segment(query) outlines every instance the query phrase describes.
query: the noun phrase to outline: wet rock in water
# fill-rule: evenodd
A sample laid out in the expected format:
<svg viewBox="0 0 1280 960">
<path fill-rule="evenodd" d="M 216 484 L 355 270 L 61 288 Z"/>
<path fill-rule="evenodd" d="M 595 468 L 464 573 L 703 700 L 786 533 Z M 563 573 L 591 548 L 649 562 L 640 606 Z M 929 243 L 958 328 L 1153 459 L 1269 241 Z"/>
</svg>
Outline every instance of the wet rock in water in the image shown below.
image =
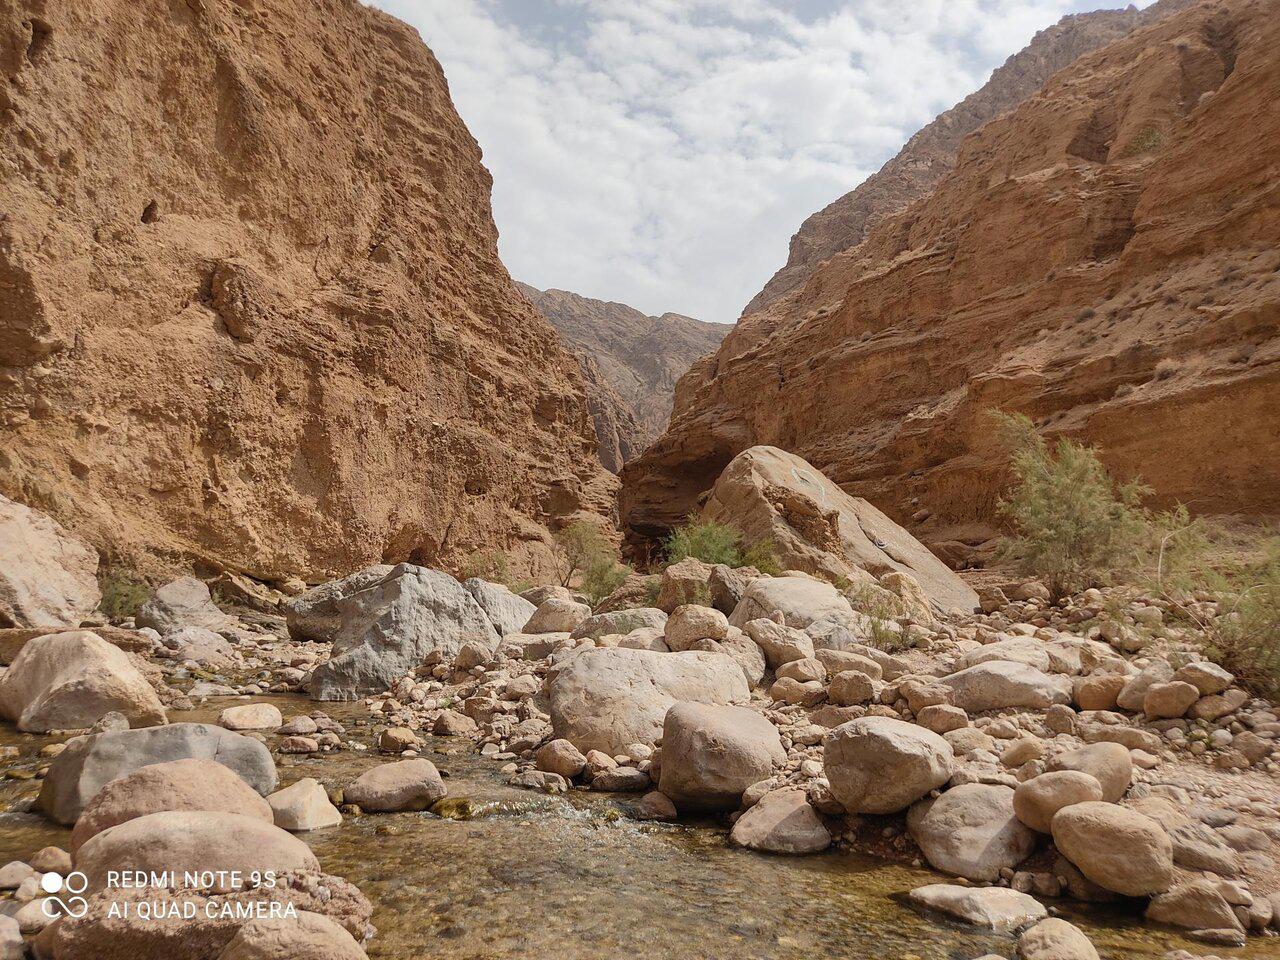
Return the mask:
<svg viewBox="0 0 1280 960">
<path fill-rule="evenodd" d="M 1099 960 L 1097 950 L 1085 934 L 1076 926 L 1062 919 L 1050 917 L 1040 921 L 1021 934 L 1018 941 L 1018 955 L 1021 960 Z"/>
<path fill-rule="evenodd" d="M 1100 782 L 1092 775 L 1076 770 L 1060 770 L 1045 773 L 1022 782 L 1015 789 L 1013 799 L 1014 811 L 1020 821 L 1033 830 L 1045 834 L 1050 833 L 1053 816 L 1061 809 L 1075 803 L 1104 800 L 1104 792 Z"/>
<path fill-rule="evenodd" d="M 38 800 L 39 808 L 57 822 L 70 825 L 78 819 L 88 801 L 111 780 L 150 764 L 189 758 L 213 760 L 232 770 L 262 796 L 275 790 L 277 779 L 275 765 L 267 748 L 259 741 L 210 724 L 179 723 L 159 727 L 91 735 L 69 741 L 65 750 L 54 759 L 45 778 Z"/>
<path fill-rule="evenodd" d="M 109 712 L 123 713 L 133 725 L 143 727 L 166 722 L 166 714 L 154 690 L 127 654 L 90 631 L 71 631 L 38 637 L 26 642 L 0 681 L 0 714 L 26 732 L 88 728 Z"/>
<path fill-rule="evenodd" d="M 1216 882 L 1203 878 L 1193 877 L 1179 881 L 1172 889 L 1151 898 L 1145 913 L 1146 919 L 1189 929 L 1243 929 L 1232 907 L 1222 895 Z"/>
<path fill-rule="evenodd" d="M 594 790 L 613 792 L 636 792 L 648 790 L 652 784 L 651 780 L 647 773 L 631 766 L 618 766 L 597 773 L 591 779 L 590 787 Z"/>
<path fill-rule="evenodd" d="M 851 813 L 888 814 L 903 810 L 932 790 L 942 786 L 951 778 L 954 759 L 952 748 L 943 738 L 914 724 L 886 717 L 865 717 L 840 725 L 827 734 L 824 746 L 824 770 L 835 798 Z"/>
<path fill-rule="evenodd" d="M 1157 822 L 1137 812 L 1112 803 L 1084 802 L 1063 808 L 1052 818 L 1051 831 L 1055 845 L 1089 880 L 1107 890 L 1127 896 L 1143 896 L 1167 891 L 1173 882 L 1173 856 L 1171 839 Z"/>
<path fill-rule="evenodd" d="M 313 778 L 304 778 L 266 797 L 276 827 L 292 832 L 303 832 L 335 826 L 342 822 L 341 813 L 331 802 L 323 786 Z"/>
<path fill-rule="evenodd" d="M 1088 745 L 1056 755 L 1048 764 L 1048 771 L 1073 770 L 1088 774 L 1096 779 L 1102 787 L 1103 794 L 1102 799 L 1108 802 L 1118 802 L 1128 790 L 1133 777 L 1133 765 L 1129 750 L 1119 743 L 1101 742 Z"/>
<path fill-rule="evenodd" d="M 519 632 L 537 609 L 536 605 L 514 593 L 504 585 L 486 581 L 479 578 L 470 578 L 462 582 L 463 587 L 473 596 L 492 624 L 499 636 Z"/>
<path fill-rule="evenodd" d="M 397 754 L 410 749 L 416 749 L 420 746 L 420 742 L 416 734 L 411 729 L 404 727 L 390 727 L 382 731 L 379 737 L 379 749 L 383 752 Z"/>
<path fill-rule="evenodd" d="M 635 815 L 637 819 L 645 821 L 665 821 L 674 820 L 677 815 L 677 810 L 671 800 L 658 790 L 655 790 L 645 794 L 637 805 Z"/>
<path fill-rule="evenodd" d="M 447 573 L 402 563 L 375 584 L 337 601 L 343 622 L 335 636 L 331 659 L 315 668 L 308 686 L 313 698 L 324 700 L 348 700 L 382 692 L 423 663 L 433 652 L 452 658 L 467 641 L 477 641 L 494 650 L 500 640 L 490 621 L 472 595 Z"/>
<path fill-rule="evenodd" d="M 304 736 L 288 736 L 281 739 L 277 747 L 278 752 L 282 754 L 308 754 L 320 751 L 321 747 L 318 739 Z"/>
<path fill-rule="evenodd" d="M 427 759 L 417 758 L 377 766 L 364 773 L 344 789 L 344 801 L 357 805 L 366 812 L 424 811 L 447 794 L 447 789 L 436 767 Z"/>
<path fill-rule="evenodd" d="M 0 891 L 17 890 L 25 880 L 35 877 L 37 872 L 27 863 L 20 861 L 12 861 L 0 868 Z"/>
<path fill-rule="evenodd" d="M 384 579 L 393 569 L 392 565 L 378 564 L 363 569 L 344 578 L 323 583 L 286 602 L 284 606 L 287 627 L 290 637 L 296 641 L 332 642 L 342 624 L 341 601 L 347 597 L 370 587 Z"/>
<path fill-rule="evenodd" d="M 95 611 L 101 598 L 97 581 L 98 556 L 95 550 L 44 513 L 0 495 L 0 626 L 63 628 L 78 626 Z"/>
<path fill-rule="evenodd" d="M 1025 664 L 1002 661 L 989 661 L 941 678 L 941 683 L 951 688 L 953 704 L 969 712 L 1003 709 L 1013 707 L 1043 709 L 1055 704 L 1069 704 L 1071 697 L 1071 683 L 1068 678 L 1050 675 Z"/>
<path fill-rule="evenodd" d="M 774 769 L 787 761 L 777 728 L 759 713 L 743 707 L 694 703 L 677 703 L 667 712 L 662 730 L 663 746 L 658 789 L 681 810 L 731 810 L 737 807 L 747 787 L 772 775 Z"/>
<path fill-rule="evenodd" d="M 235 731 L 266 730 L 275 730 L 283 726 L 283 718 L 278 707 L 269 703 L 253 703 L 227 708 L 221 712 L 218 724 L 227 729 Z"/>
<path fill-rule="evenodd" d="M 79 848 L 75 866 L 88 877 L 91 891 L 103 888 L 109 870 L 178 871 L 239 871 L 246 877 L 253 871 L 319 870 L 319 864 L 307 845 L 268 821 L 235 813 L 200 811 L 158 812 L 130 820 L 97 833 Z"/>
<path fill-rule="evenodd" d="M 306 715 L 297 715 L 290 719 L 276 732 L 282 736 L 302 736 L 314 734 L 320 729 L 316 720 Z"/>
<path fill-rule="evenodd" d="M 207 811 L 235 813 L 273 823 L 271 805 L 231 769 L 212 759 L 182 759 L 173 761 L 149 764 L 110 781 L 90 799 L 74 825 L 69 848 L 74 853 L 93 836 L 113 826 L 154 813 L 168 811 Z"/>
<path fill-rule="evenodd" d="M 814 622 L 830 614 L 852 614 L 853 610 L 848 601 L 831 584 L 807 577 L 791 576 L 787 577 L 761 577 L 753 581 L 744 593 L 743 598 L 729 619 L 731 625 L 744 628 L 749 622 L 759 619 L 768 620 L 779 614 L 787 626 L 802 630 Z"/>
<path fill-rule="evenodd" d="M 254 919 L 242 926 L 218 956 L 216 960 L 368 960 L 365 951 L 346 930 L 332 920 L 322 915 L 303 911 L 294 918 Z"/>
<path fill-rule="evenodd" d="M 200 627 L 212 630 L 222 629 L 230 625 L 230 618 L 213 603 L 208 586 L 202 580 L 188 576 L 179 578 L 158 588 L 150 599 L 139 608 L 135 619 L 138 627 L 151 627 L 163 636 L 185 627 Z"/>
<path fill-rule="evenodd" d="M 819 852 L 830 846 L 833 838 L 810 803 L 804 789 L 792 788 L 773 791 L 765 795 L 737 820 L 730 834 L 730 842 L 736 845 L 771 853 L 800 855 Z"/>
<path fill-rule="evenodd" d="M 651 746 L 660 737 L 667 710 L 677 701 L 724 703 L 747 700 L 749 693 L 744 675 L 736 662 L 724 654 L 698 651 L 670 653 L 615 648 L 586 650 L 569 658 L 556 674 L 549 687 L 550 716 L 556 737 L 570 740 L 580 751 L 598 749 L 611 756 L 623 753 L 629 744 L 639 743 Z"/>
<path fill-rule="evenodd" d="M 526 769 L 518 772 L 511 779 L 512 784 L 550 794 L 566 793 L 569 788 L 569 781 L 561 775 L 551 772 L 532 769 Z"/>
<path fill-rule="evenodd" d="M 555 633 L 571 633 L 575 630 L 591 616 L 591 610 L 588 605 L 571 600 L 558 597 L 553 597 L 540 604 L 519 632 L 530 634 Z"/>
<path fill-rule="evenodd" d="M 570 780 L 580 775 L 586 766 L 586 757 L 567 739 L 554 739 L 541 746 L 535 753 L 535 762 L 538 770 L 554 773 Z"/>
<path fill-rule="evenodd" d="M 236 659 L 235 650 L 225 638 L 211 630 L 202 627 L 186 626 L 171 632 L 163 638 L 161 654 L 177 662 L 193 661 L 202 666 L 212 669 L 222 669 L 232 666 Z"/>
<path fill-rule="evenodd" d="M 1010 889 L 994 887 L 972 888 L 949 884 L 932 884 L 909 891 L 909 900 L 914 904 L 944 913 L 969 923 L 997 931 L 1015 930 L 1031 922 L 1044 919 L 1047 915 L 1045 907 L 1032 897 Z"/>
<path fill-rule="evenodd" d="M 670 650 L 677 651 L 688 650 L 693 642 L 705 639 L 721 641 L 728 637 L 730 628 L 725 614 L 711 607 L 695 604 L 684 604 L 674 609 L 664 626 L 664 638 Z"/>
<path fill-rule="evenodd" d="M 30 858 L 30 864 L 33 869 L 41 873 L 49 872 L 68 873 L 72 867 L 72 858 L 68 852 L 57 846 L 48 846 L 41 849 Z"/>
<path fill-rule="evenodd" d="M 787 663 L 798 660 L 814 658 L 815 652 L 811 638 L 803 632 L 766 618 L 748 621 L 743 628 L 748 637 L 756 643 L 763 652 L 769 668 L 775 670 Z"/>
<path fill-rule="evenodd" d="M 1015 817 L 1013 803 L 1014 791 L 1004 785 L 968 784 L 951 788 L 936 799 L 922 800 L 911 807 L 907 818 L 908 830 L 931 865 L 940 870 L 975 881 L 993 882 L 1000 878 L 1002 871 L 1016 867 L 1032 853 L 1036 844 L 1036 834 Z"/>
</svg>

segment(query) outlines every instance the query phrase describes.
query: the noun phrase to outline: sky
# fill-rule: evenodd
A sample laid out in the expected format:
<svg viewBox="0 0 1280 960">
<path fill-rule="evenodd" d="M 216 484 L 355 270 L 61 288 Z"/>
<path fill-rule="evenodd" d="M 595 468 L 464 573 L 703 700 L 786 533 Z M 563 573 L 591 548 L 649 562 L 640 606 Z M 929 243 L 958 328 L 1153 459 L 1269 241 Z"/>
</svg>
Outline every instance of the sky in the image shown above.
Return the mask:
<svg viewBox="0 0 1280 960">
<path fill-rule="evenodd" d="M 992 70 L 1063 14 L 1124 4 L 1105 0 L 372 0 L 378 6 L 415 26 L 443 65 L 455 105 L 481 147 L 494 180 L 493 203 L 502 259 L 515 278 L 540 288 L 554 287 L 630 305 L 652 315 L 670 311 L 730 323 L 786 258 L 788 241 L 805 217 L 852 189 L 893 155 L 914 132 L 984 83 Z"/>
</svg>

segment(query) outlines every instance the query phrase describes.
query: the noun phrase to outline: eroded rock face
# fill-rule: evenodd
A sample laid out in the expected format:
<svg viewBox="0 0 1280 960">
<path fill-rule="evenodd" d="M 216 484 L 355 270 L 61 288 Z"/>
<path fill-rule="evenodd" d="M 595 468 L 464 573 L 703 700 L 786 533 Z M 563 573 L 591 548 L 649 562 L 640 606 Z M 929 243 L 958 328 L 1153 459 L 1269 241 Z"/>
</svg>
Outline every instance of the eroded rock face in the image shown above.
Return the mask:
<svg viewBox="0 0 1280 960">
<path fill-rule="evenodd" d="M 828 259 L 794 293 L 771 306 L 768 320 L 746 323 L 683 380 L 668 431 L 624 469 L 620 511 L 634 543 L 653 538 L 691 512 L 732 458 L 752 445 L 773 444 L 803 457 L 846 491 L 866 498 L 898 521 L 928 511 L 913 530 L 926 544 L 990 535 L 1005 460 L 985 413 L 992 408 L 1027 410 L 1051 430 L 1096 444 L 1118 476 L 1142 476 L 1163 503 L 1182 501 L 1206 512 L 1273 514 L 1280 505 L 1280 482 L 1271 466 L 1280 454 L 1280 431 L 1271 412 L 1280 382 L 1275 314 L 1280 300 L 1280 226 L 1258 186 L 1280 177 L 1280 157 L 1265 145 L 1280 136 L 1280 117 L 1261 108 L 1280 92 L 1280 26 L 1269 3 L 1232 0 L 1220 6 L 1195 4 L 1067 65 L 1018 107 L 992 119 L 960 143 L 955 165 L 926 197 L 873 226 L 860 243 Z"/>
<path fill-rule="evenodd" d="M 0 495 L 0 627 L 56 627 L 77 626 L 96 609 L 101 597 L 97 581 L 98 555 L 93 548 L 66 530 L 50 516 Z"/>
<path fill-rule="evenodd" d="M 331 0 L 179 7 L 153 0 L 123 8 L 95 0 L 48 14 L 49 39 L 38 64 L 22 55 L 32 40 L 29 16 L 10 4 L 0 15 L 4 73 L 23 80 L 6 93 L 0 152 L 14 164 L 0 191 L 0 353 L 13 380 L 0 389 L 0 491 L 15 498 L 39 489 L 39 505 L 95 546 L 160 566 L 174 556 L 199 557 L 264 577 L 324 578 L 380 561 L 455 562 L 483 549 L 508 549 L 517 572 L 535 576 L 552 573 L 551 523 L 580 513 L 607 514 L 613 481 L 597 461 L 581 372 L 548 323 L 520 296 L 499 260 L 481 151 L 453 109 L 441 67 L 412 28 L 366 5 Z"/>
</svg>

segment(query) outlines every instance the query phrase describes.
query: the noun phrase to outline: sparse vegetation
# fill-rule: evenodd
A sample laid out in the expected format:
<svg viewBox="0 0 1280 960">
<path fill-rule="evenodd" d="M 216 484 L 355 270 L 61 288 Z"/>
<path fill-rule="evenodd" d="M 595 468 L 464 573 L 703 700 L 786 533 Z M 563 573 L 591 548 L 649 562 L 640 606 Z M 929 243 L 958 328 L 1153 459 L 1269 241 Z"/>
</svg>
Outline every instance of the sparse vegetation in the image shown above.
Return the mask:
<svg viewBox="0 0 1280 960">
<path fill-rule="evenodd" d="M 138 610 L 150 596 L 150 587 L 140 576 L 111 568 L 99 576 L 99 587 L 101 594 L 99 608 L 109 621 L 117 621 L 136 616 Z"/>
<path fill-rule="evenodd" d="M 509 563 L 505 552 L 498 550 L 476 551 L 464 560 L 458 572 L 458 580 L 477 578 L 495 583 L 507 584 L 509 577 Z"/>
<path fill-rule="evenodd" d="M 870 645 L 889 653 L 895 653 L 907 648 L 910 642 L 904 632 L 888 625 L 906 612 L 903 603 L 888 590 L 865 582 L 855 587 L 840 588 L 855 610 L 870 618 Z"/>
<path fill-rule="evenodd" d="M 748 543 L 741 532 L 729 526 L 709 521 L 699 521 L 691 517 L 684 525 L 675 529 L 663 542 L 663 550 L 667 565 L 692 557 L 708 564 L 724 564 L 732 567 L 753 566 L 764 574 L 773 576 L 782 572 L 775 543 L 768 538 Z"/>
<path fill-rule="evenodd" d="M 570 586 L 575 578 L 580 578 L 579 588 L 595 603 L 605 598 L 624 582 L 632 570 L 620 562 L 617 548 L 604 534 L 599 526 L 589 522 L 581 521 L 569 525 L 558 533 L 556 539 L 563 563 L 561 585 Z"/>
<path fill-rule="evenodd" d="M 1280 535 L 1263 540 L 1260 546 L 1260 559 L 1225 569 L 1209 569 L 1206 564 L 1192 572 L 1218 596 L 1220 615 L 1205 625 L 1210 639 L 1206 654 L 1236 675 L 1240 682 L 1257 694 L 1272 699 L 1280 699 Z"/>
</svg>

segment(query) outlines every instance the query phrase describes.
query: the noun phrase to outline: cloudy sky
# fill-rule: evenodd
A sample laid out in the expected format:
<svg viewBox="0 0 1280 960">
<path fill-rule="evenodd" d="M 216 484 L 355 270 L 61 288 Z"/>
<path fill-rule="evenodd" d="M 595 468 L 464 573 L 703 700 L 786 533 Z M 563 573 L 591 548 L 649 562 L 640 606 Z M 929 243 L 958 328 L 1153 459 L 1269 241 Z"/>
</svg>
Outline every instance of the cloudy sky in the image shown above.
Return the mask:
<svg viewBox="0 0 1280 960">
<path fill-rule="evenodd" d="M 494 203 L 502 256 L 513 276 L 540 288 L 556 287 L 658 313 L 668 310 L 728 323 L 785 260 L 788 240 L 804 217 L 851 189 L 893 155 L 913 132 L 985 82 L 992 69 L 1065 13 L 1124 4 L 1102 0 L 374 0 L 375 4 L 416 26 L 445 68 L 457 109 L 481 145 L 494 181 Z"/>
</svg>

